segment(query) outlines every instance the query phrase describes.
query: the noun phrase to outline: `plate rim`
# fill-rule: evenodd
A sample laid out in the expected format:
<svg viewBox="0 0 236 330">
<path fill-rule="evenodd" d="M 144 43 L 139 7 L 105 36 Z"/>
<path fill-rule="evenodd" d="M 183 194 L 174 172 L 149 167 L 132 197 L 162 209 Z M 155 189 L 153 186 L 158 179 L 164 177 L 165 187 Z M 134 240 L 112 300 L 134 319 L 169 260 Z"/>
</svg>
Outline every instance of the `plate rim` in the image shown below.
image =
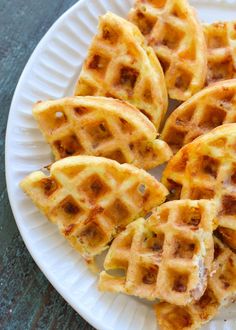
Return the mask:
<svg viewBox="0 0 236 330">
<path fill-rule="evenodd" d="M 20 86 L 25 77 L 30 70 L 34 60 L 35 60 L 37 54 L 51 36 L 56 28 L 64 21 L 68 15 L 76 9 L 78 9 L 83 6 L 86 2 L 86 0 L 81 0 L 70 7 L 60 16 L 56 20 L 44 34 L 34 49 L 27 61 L 21 74 L 16 86 L 12 99 L 10 106 L 9 111 L 7 122 L 5 138 L 5 169 L 6 185 L 8 197 L 11 209 L 18 229 L 25 245 L 28 251 L 36 264 L 40 270 L 62 298 L 73 308 L 75 312 L 79 314 L 82 318 L 96 329 L 99 326 L 99 329 L 104 330 L 110 330 L 110 328 L 99 325 L 97 323 L 96 319 L 91 318 L 90 314 L 86 310 L 81 304 L 76 306 L 73 300 L 64 288 L 54 279 L 52 274 L 44 267 L 41 261 L 37 256 L 33 248 L 28 241 L 17 215 L 18 209 L 13 197 L 12 184 L 11 185 L 12 179 L 10 175 L 10 171 L 8 165 L 10 161 L 9 159 L 10 155 L 10 150 L 9 146 L 10 142 L 10 130 L 11 124 L 14 119 L 14 109 L 19 92 Z"/>
</svg>

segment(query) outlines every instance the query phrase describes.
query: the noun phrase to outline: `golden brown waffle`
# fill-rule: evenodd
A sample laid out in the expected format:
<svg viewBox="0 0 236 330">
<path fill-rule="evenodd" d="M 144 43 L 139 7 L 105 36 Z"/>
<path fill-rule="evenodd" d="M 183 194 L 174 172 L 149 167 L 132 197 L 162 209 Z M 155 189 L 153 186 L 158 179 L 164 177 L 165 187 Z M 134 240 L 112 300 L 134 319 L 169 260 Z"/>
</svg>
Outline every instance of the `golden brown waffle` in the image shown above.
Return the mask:
<svg viewBox="0 0 236 330">
<path fill-rule="evenodd" d="M 50 171 L 50 176 L 46 176 L 42 171 L 35 172 L 26 177 L 21 183 L 21 187 L 30 197 L 43 214 L 47 216 L 49 220 L 58 225 L 60 231 L 74 247 L 75 249 L 79 251 L 86 260 L 92 264 L 93 256 L 97 255 L 107 248 L 109 243 L 114 236 L 125 227 L 128 223 L 145 214 L 156 205 L 164 202 L 165 198 L 168 193 L 165 187 L 160 184 L 156 179 L 146 172 L 131 165 L 125 164 L 121 165 L 115 161 L 100 157 L 86 156 L 73 156 L 58 161 L 51 166 Z"/>
<path fill-rule="evenodd" d="M 160 64 L 155 55 L 153 50 L 149 47 L 145 46 L 145 39 L 135 25 L 111 13 L 108 13 L 100 18 L 98 32 L 92 41 L 90 48 L 76 87 L 75 95 L 91 95 L 106 96 L 128 101 L 135 106 L 147 116 L 154 124 L 158 128 L 167 108 L 167 94 L 163 71 Z"/>
<path fill-rule="evenodd" d="M 171 98 L 179 100 L 186 100 L 201 89 L 204 85 L 207 71 L 207 49 L 202 27 L 195 14 L 194 8 L 190 7 L 187 0 L 136 0 L 135 5 L 129 14 L 129 18 L 133 23 L 137 25 L 146 38 L 147 42 L 154 50 L 160 62 L 165 73 L 166 82 L 168 91 Z"/>
<path fill-rule="evenodd" d="M 236 92 L 236 79 L 219 82 L 209 87 L 204 89 L 182 104 L 170 115 L 166 122 L 161 135 L 161 138 L 167 142 L 174 152 L 178 151 L 182 146 L 190 142 L 199 136 L 210 131 L 211 130 L 216 127 L 226 123 L 232 123 L 236 122 L 236 100 L 235 96 Z"/>
<path fill-rule="evenodd" d="M 158 298 L 165 299 L 166 301 L 180 305 L 185 305 L 200 298 L 206 288 L 207 280 L 207 276 L 211 270 L 211 265 L 213 258 L 213 243 L 212 232 L 214 224 L 213 220 L 216 214 L 215 203 L 203 200 L 199 201 L 182 200 L 165 203 L 151 213 L 152 214 L 148 220 L 140 219 L 129 225 L 126 230 L 119 234 L 113 242 L 107 255 L 104 264 L 105 270 L 100 274 L 99 285 L 100 290 L 104 291 L 121 292 L 152 300 Z M 117 271 L 123 269 L 123 274 L 114 275 L 108 273 L 108 271 Z"/>
<path fill-rule="evenodd" d="M 216 128 L 210 132 L 199 137 L 192 142 L 183 147 L 169 162 L 163 173 L 162 181 L 170 192 L 169 199 L 205 199 L 214 199 L 217 203 L 219 208 L 219 212 L 217 217 L 219 221 L 219 231 L 223 236 L 224 241 L 228 243 L 231 247 L 236 248 L 236 160 L 235 156 L 236 136 L 236 124 L 226 124 Z"/>
<path fill-rule="evenodd" d="M 136 108 L 125 102 L 110 98 L 98 97 L 74 97 L 53 101 L 49 101 L 37 103 L 33 109 L 33 113 L 46 140 L 50 145 L 56 160 L 74 155 L 86 155 L 101 156 L 115 160 L 121 163 L 130 163 L 138 167 L 149 169 L 154 167 L 170 159 L 172 152 L 168 145 L 163 141 L 156 138 L 157 132 L 153 124 Z"/>
<path fill-rule="evenodd" d="M 236 58 L 235 60 L 236 48 L 235 42 L 236 36 L 236 22 L 217 22 L 210 24 L 204 24 L 203 28 L 207 44 L 208 52 L 208 68 L 207 72 L 206 85 L 210 84 L 213 82 L 235 78 L 236 78 Z"/>
<path fill-rule="evenodd" d="M 212 319 L 217 313 L 220 307 L 232 302 L 236 299 L 236 256 L 232 251 L 222 244 L 219 240 L 215 238 L 215 256 L 213 264 L 213 270 L 212 275 L 209 279 L 207 288 L 204 294 L 198 302 L 188 306 L 178 306 L 163 302 L 160 303 L 154 306 L 160 330 L 197 330 L 204 324 Z"/>
</svg>

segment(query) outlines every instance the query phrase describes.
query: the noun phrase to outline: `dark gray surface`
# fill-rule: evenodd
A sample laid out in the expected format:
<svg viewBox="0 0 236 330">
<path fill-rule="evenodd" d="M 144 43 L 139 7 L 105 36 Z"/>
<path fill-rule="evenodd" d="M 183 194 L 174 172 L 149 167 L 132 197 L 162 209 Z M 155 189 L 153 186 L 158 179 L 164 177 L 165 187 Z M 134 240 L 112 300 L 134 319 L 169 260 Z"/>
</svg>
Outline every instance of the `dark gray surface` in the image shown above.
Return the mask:
<svg viewBox="0 0 236 330">
<path fill-rule="evenodd" d="M 30 55 L 40 40 L 57 18 L 72 5 L 77 1 L 73 0 L 0 0 L 0 103 L 1 107 L 0 116 L 0 326 L 0 330 L 11 329 L 21 330 L 36 329 L 58 329 L 63 330 L 84 329 L 89 330 L 93 329 L 66 303 L 50 284 L 38 268 L 29 254 L 19 234 L 10 208 L 6 191 L 4 161 L 4 144 L 7 119 L 11 100 L 19 77 Z"/>
</svg>

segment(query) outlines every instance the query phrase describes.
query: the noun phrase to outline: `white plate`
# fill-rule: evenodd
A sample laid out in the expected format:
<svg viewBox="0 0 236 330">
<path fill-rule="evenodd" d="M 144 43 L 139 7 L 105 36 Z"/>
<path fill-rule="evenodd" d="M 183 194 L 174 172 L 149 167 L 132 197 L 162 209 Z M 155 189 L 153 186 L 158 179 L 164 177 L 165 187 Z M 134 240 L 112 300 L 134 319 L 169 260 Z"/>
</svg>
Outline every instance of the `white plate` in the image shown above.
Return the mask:
<svg viewBox="0 0 236 330">
<path fill-rule="evenodd" d="M 57 228 L 46 220 L 37 210 L 19 188 L 19 183 L 22 178 L 32 171 L 38 169 L 51 162 L 50 150 L 44 141 L 31 114 L 32 105 L 35 101 L 59 98 L 67 95 L 71 95 L 89 44 L 92 37 L 96 31 L 98 16 L 104 14 L 108 10 L 125 17 L 134 0 L 81 0 L 63 15 L 52 27 L 38 45 L 25 68 L 17 86 L 11 107 L 7 129 L 6 144 L 6 172 L 8 191 L 11 205 L 19 229 L 28 249 L 36 262 L 52 284 L 73 308 L 95 327 L 102 330 L 127 330 L 156 329 L 156 321 L 151 307 L 144 301 L 123 295 L 109 294 L 100 293 L 96 288 L 97 279 L 86 267 L 80 257 L 59 234 Z M 236 0 L 216 1 L 197 0 L 192 2 L 199 11 L 201 18 L 208 22 L 221 19 L 235 19 L 236 5 Z M 235 305 L 221 312 L 217 318 L 204 328 L 231 330 L 236 329 L 236 314 Z"/>
</svg>

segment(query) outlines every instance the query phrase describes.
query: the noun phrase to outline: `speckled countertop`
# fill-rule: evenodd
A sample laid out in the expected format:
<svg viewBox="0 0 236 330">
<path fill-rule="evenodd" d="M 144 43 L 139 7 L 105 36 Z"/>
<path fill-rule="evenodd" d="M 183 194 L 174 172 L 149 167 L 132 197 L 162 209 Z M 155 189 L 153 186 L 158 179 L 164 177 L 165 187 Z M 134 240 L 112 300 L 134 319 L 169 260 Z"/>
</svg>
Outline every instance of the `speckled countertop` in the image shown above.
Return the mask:
<svg viewBox="0 0 236 330">
<path fill-rule="evenodd" d="M 6 190 L 4 162 L 4 147 L 6 126 L 10 104 L 17 82 L 30 55 L 39 41 L 58 17 L 77 1 L 75 0 L 56 0 L 52 1 L 44 0 L 0 0 L 0 104 L 1 108 L 0 115 L 0 329 L 2 330 L 55 329 L 65 330 L 84 329 L 89 330 L 93 329 L 73 310 L 53 288 L 36 265 L 27 250 L 21 238 L 17 228 L 10 208 Z"/>
</svg>

